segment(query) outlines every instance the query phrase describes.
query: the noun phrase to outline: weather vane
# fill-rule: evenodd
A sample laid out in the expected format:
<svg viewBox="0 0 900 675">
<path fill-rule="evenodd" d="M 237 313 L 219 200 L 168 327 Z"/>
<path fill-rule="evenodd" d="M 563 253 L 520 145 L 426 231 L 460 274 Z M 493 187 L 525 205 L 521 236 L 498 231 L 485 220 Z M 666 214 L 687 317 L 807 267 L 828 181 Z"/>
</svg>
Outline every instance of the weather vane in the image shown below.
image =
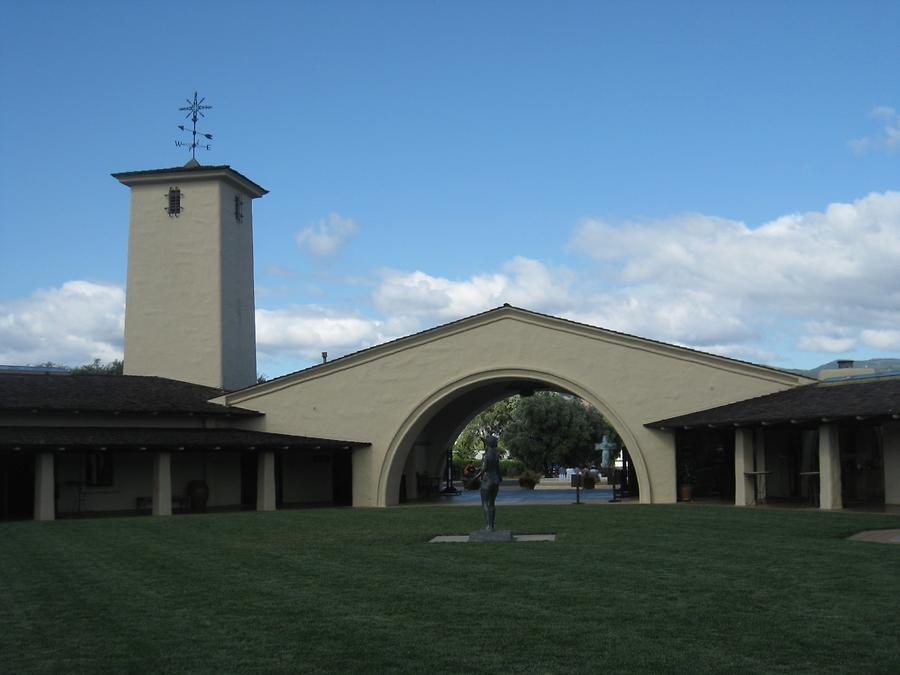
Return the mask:
<svg viewBox="0 0 900 675">
<path fill-rule="evenodd" d="M 191 142 L 175 140 L 176 147 L 188 147 L 191 149 L 192 159 L 196 160 L 195 153 L 198 147 L 203 149 L 210 150 L 211 148 L 210 144 L 202 142 L 204 138 L 211 141 L 213 138 L 212 134 L 199 132 L 197 130 L 197 122 L 200 117 L 205 117 L 203 110 L 207 110 L 213 107 L 209 105 L 203 105 L 205 97 L 198 99 L 198 95 L 195 90 L 193 100 L 186 99 L 188 106 L 179 108 L 180 111 L 187 111 L 186 118 L 191 119 L 192 127 L 190 130 L 192 134 L 192 138 Z M 181 131 L 188 131 L 184 125 L 177 125 Z M 201 138 L 198 144 L 198 134 Z"/>
</svg>

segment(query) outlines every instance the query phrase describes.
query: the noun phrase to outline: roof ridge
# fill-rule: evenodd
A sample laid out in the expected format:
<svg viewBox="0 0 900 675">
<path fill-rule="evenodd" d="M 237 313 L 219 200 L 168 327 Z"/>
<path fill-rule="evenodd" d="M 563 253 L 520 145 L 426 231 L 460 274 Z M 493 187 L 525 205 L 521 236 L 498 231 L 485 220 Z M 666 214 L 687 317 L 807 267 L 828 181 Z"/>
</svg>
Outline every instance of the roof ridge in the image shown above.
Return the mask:
<svg viewBox="0 0 900 675">
<path fill-rule="evenodd" d="M 694 348 L 645 337 L 545 313 L 505 303 L 499 306 L 383 342 L 348 353 L 324 363 L 318 363 L 277 376 L 262 383 L 256 383 L 243 388 L 227 392 L 229 394 L 246 391 L 255 387 L 267 385 L 297 375 L 319 369 L 362 354 L 435 332 L 464 322 L 507 310 L 511 310 L 550 320 L 558 321 L 585 328 L 596 330 L 631 339 L 639 340 L 665 347 L 678 349 L 705 357 L 710 357 L 747 366 L 765 369 L 783 375 L 785 374 L 800 378 L 809 377 L 785 369 L 703 351 Z"/>
</svg>

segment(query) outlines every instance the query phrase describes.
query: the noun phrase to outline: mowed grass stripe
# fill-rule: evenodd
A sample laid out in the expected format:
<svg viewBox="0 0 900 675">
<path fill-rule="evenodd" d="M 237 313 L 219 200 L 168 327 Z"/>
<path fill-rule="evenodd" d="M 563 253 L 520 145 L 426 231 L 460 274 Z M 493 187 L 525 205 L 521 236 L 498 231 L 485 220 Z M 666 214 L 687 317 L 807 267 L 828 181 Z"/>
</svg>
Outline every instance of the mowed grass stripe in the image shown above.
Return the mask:
<svg viewBox="0 0 900 675">
<path fill-rule="evenodd" d="M 500 509 L 500 525 L 521 533 L 556 532 L 556 543 L 427 545 L 434 534 L 462 534 L 481 526 L 479 508 L 344 509 L 0 524 L 0 672 L 345 672 L 582 672 L 601 668 L 613 672 L 899 672 L 900 664 L 900 547 L 844 540 L 857 530 L 900 526 L 900 518 L 876 514 L 832 513 L 705 507 L 629 506 L 535 506 Z"/>
</svg>

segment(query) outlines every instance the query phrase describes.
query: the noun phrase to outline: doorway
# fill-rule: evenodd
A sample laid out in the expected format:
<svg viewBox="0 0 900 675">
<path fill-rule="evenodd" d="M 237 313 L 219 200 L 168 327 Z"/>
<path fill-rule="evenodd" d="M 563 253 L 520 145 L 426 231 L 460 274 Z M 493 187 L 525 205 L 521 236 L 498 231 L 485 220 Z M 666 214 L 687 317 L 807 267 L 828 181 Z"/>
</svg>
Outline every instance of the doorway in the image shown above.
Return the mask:
<svg viewBox="0 0 900 675">
<path fill-rule="evenodd" d="M 20 452 L 0 453 L 0 519 L 29 519 L 33 517 L 34 507 L 34 456 Z"/>
</svg>

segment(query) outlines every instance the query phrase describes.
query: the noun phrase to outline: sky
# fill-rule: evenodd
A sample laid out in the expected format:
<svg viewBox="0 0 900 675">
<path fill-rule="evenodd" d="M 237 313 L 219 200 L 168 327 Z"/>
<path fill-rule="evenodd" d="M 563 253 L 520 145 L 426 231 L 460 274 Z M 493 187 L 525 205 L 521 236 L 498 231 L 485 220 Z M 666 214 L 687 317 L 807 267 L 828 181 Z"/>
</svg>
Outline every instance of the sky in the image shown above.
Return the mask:
<svg viewBox="0 0 900 675">
<path fill-rule="evenodd" d="M 196 91 L 212 106 L 199 127 L 215 137 L 199 162 L 230 165 L 271 192 L 253 203 L 258 367 L 269 378 L 368 346 L 505 304 L 776 367 L 807 368 L 838 358 L 900 357 L 900 3 L 893 0 L 702 2 L 419 1 L 415 2 L 60 2 L 8 2 L 0 29 L 0 199 L 0 364 L 79 363 L 122 357 L 129 195 L 112 172 L 180 166 L 190 155 L 176 146 L 185 102 Z"/>
</svg>

